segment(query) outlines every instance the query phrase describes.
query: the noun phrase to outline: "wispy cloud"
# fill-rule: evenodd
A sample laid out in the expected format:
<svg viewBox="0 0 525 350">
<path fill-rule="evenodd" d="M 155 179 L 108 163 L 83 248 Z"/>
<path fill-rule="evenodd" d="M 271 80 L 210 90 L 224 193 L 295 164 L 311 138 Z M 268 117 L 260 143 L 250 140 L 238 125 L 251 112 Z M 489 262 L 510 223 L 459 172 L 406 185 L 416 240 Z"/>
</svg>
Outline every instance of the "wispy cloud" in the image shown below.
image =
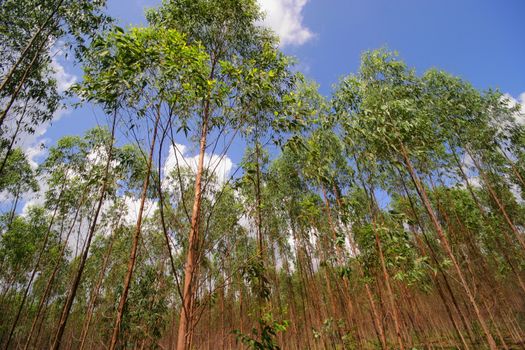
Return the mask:
<svg viewBox="0 0 525 350">
<path fill-rule="evenodd" d="M 34 126 L 35 131 L 31 134 L 26 134 L 22 135 L 17 142 L 16 146 L 21 148 L 26 154 L 32 167 L 37 167 L 38 159 L 45 154 L 45 144 L 51 141 L 44 136 L 52 123 L 57 121 L 66 115 L 70 113 L 70 110 L 64 107 L 60 107 L 54 114 L 51 121 Z M 56 80 L 59 93 L 63 93 L 73 85 L 78 79 L 75 75 L 70 73 L 66 70 L 65 66 L 61 61 L 61 54 L 59 53 L 54 55 L 51 63 L 54 79 Z"/>
<path fill-rule="evenodd" d="M 525 125 L 525 92 L 522 92 L 517 99 L 512 96 L 509 94 L 505 94 L 504 97 L 508 99 L 509 103 L 512 107 L 519 106 L 520 106 L 520 110 L 514 116 L 517 123 L 521 125 Z"/>
</svg>

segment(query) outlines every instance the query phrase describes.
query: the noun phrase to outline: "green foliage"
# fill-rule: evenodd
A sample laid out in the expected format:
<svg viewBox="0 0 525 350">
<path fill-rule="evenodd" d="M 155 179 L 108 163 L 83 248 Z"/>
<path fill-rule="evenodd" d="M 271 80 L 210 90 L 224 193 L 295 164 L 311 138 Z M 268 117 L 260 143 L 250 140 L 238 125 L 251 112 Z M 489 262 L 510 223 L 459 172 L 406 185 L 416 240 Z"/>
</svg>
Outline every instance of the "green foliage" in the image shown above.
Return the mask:
<svg viewBox="0 0 525 350">
<path fill-rule="evenodd" d="M 3 280 L 9 280 L 14 277 L 18 283 L 23 283 L 27 277 L 27 274 L 33 266 L 40 248 L 45 238 L 49 224 L 43 208 L 33 208 L 28 211 L 27 217 L 16 216 L 11 223 L 8 222 L 4 216 L 2 224 L 3 228 L 3 233 L 0 239 L 0 263 Z M 56 233 L 52 232 L 52 244 L 49 244 L 45 254 L 51 254 L 53 245 L 57 243 Z"/>
<path fill-rule="evenodd" d="M 194 99 L 206 94 L 213 82 L 207 80 L 207 71 L 204 63 L 208 58 L 199 45 L 187 45 L 184 35 L 174 30 L 148 27 L 144 28 L 132 28 L 127 32 L 117 27 L 103 36 L 99 36 L 90 47 L 85 64 L 83 83 L 75 88 L 79 95 L 88 100 L 100 103 L 111 113 L 118 107 L 131 107 L 137 110 L 138 115 L 143 115 L 153 102 L 147 98 L 154 99 L 159 103 L 164 102 L 171 106 L 193 103 Z"/>
<path fill-rule="evenodd" d="M 266 314 L 258 320 L 259 324 L 259 331 L 256 327 L 252 329 L 252 335 L 243 334 L 238 330 L 234 330 L 233 333 L 237 335 L 237 340 L 248 346 L 249 349 L 258 350 L 278 350 L 282 349 L 277 344 L 275 338 L 278 333 L 286 331 L 289 326 L 289 322 L 287 321 L 278 322 L 274 320 L 271 314 Z"/>
<path fill-rule="evenodd" d="M 17 148 L 10 153 L 7 157 L 4 169 L 0 178 L 0 191 L 6 191 L 15 196 L 31 191 L 36 192 L 39 188 L 37 181 L 35 179 L 35 174 L 26 156 L 21 149 Z"/>
<path fill-rule="evenodd" d="M 250 286 L 257 297 L 263 300 L 266 300 L 270 297 L 271 291 L 269 284 L 269 281 L 265 275 L 265 270 L 263 261 L 259 258 L 255 258 L 248 261 L 246 265 L 243 268 L 243 275 L 246 281 Z"/>
<path fill-rule="evenodd" d="M 79 346 L 77 331 L 89 328 L 87 342 L 94 348 L 112 337 L 115 312 L 130 261 L 135 267 L 120 329 L 121 348 L 157 348 L 172 340 L 180 309 L 185 256 L 195 248 L 195 270 L 191 272 L 191 335 L 197 349 L 234 329 L 237 341 L 252 349 L 280 349 L 277 338 L 292 325 L 294 331 L 285 335 L 291 347 L 348 348 L 366 348 L 372 338 L 376 319 L 390 342 L 395 336 L 391 323 L 399 312 L 403 337 L 417 331 L 418 341 L 431 343 L 435 331 L 441 342 L 452 337 L 453 327 L 476 328 L 457 282 L 462 270 L 475 290 L 474 297 L 488 311 L 495 330 L 502 331 L 520 315 L 519 294 L 525 289 L 521 280 L 525 266 L 522 238 L 525 210 L 519 190 L 525 191 L 525 127 L 518 122 L 519 107 L 511 106 L 499 91 L 479 91 L 467 82 L 435 68 L 419 75 L 395 54 L 383 49 L 363 53 L 359 71 L 340 80 L 330 101 L 319 93 L 319 86 L 293 71 L 294 60 L 280 52 L 275 35 L 259 24 L 263 17 L 255 0 L 167 0 L 147 13 L 149 27 L 107 28 L 109 20 L 101 11 L 106 1 L 5 0 L 0 9 L 0 64 L 2 71 L 0 134 L 1 151 L 0 191 L 14 202 L 0 220 L 0 312 L 8 316 L 0 327 L 0 343 L 19 309 L 22 316 L 13 333 L 20 347 L 34 320 L 39 337 L 34 347 L 48 347 L 45 341 L 55 330 L 72 278 L 80 266 L 86 232 L 95 232 L 66 331 L 71 347 Z M 48 149 L 47 157 L 36 169 L 16 143 L 22 132 L 35 132 L 39 124 L 50 119 L 61 103 L 47 42 L 64 39 L 66 51 L 81 54 L 85 77 L 71 92 L 101 107 L 135 144 L 125 144 L 107 129 L 99 126 L 80 136 L 65 136 Z M 164 161 L 170 144 L 170 160 L 180 139 L 197 144 L 205 159 L 200 184 L 190 161 L 177 157 L 177 169 Z M 228 180 L 216 175 L 213 154 L 224 156 L 238 144 L 237 136 L 247 145 L 238 171 Z M 139 231 L 136 226 L 136 210 L 148 173 L 151 177 L 144 198 L 147 208 Z M 28 206 L 19 214 L 18 201 L 27 201 L 27 192 L 36 192 L 39 205 Z M 143 143 L 151 143 L 153 166 L 151 170 Z M 129 256 L 133 237 L 139 237 L 137 255 Z M 292 321 L 274 321 L 275 314 Z M 192 212 L 198 221 L 192 231 Z M 155 143 L 150 125 L 156 124 Z M 455 309 L 445 308 L 450 298 Z M 189 231 L 197 237 L 189 244 Z M 94 215 L 100 199 L 100 216 Z M 491 308 L 501 302 L 503 311 Z M 89 321 L 85 310 L 94 313 Z"/>
<path fill-rule="evenodd" d="M 7 145 L 15 141 L 24 133 L 33 134 L 43 124 L 50 121 L 55 113 L 61 106 L 62 91 L 54 77 L 55 69 L 53 62 L 57 51 L 67 54 L 75 53 L 77 60 L 82 60 L 86 42 L 90 41 L 98 31 L 104 28 L 111 20 L 104 12 L 106 0 L 43 0 L 5 0 L 0 4 L 0 65 L 2 69 L 0 76 L 0 142 Z M 3 145 L 1 155 L 8 157 L 10 151 L 10 146 L 5 155 Z"/>
</svg>

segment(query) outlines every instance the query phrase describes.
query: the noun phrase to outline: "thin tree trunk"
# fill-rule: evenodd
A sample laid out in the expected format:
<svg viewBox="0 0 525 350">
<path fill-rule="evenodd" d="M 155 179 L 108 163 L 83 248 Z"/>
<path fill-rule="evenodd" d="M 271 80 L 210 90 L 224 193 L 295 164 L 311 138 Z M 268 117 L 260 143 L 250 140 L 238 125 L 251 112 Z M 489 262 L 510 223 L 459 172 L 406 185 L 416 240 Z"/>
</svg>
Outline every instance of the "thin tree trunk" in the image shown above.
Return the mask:
<svg viewBox="0 0 525 350">
<path fill-rule="evenodd" d="M 491 334 L 488 326 L 470 289 L 466 281 L 463 273 L 452 251 L 447 238 L 445 235 L 441 226 L 432 207 L 425 190 L 414 170 L 405 148 L 403 144 L 401 144 L 401 154 L 408 169 L 411 178 L 422 200 L 426 210 L 430 217 L 432 223 L 437 232 L 444 249 L 451 260 L 469 301 L 474 310 L 476 316 L 485 335 L 488 345 L 491 350 L 497 350 L 496 344 Z"/>
<path fill-rule="evenodd" d="M 195 273 L 198 254 L 199 228 L 202 193 L 202 178 L 204 167 L 204 160 L 207 143 L 208 127 L 211 110 L 211 106 L 210 95 L 204 100 L 204 106 L 199 147 L 199 154 L 198 165 L 194 188 L 194 199 L 191 220 L 191 226 L 189 234 L 188 249 L 186 264 L 184 270 L 184 280 L 182 306 L 180 314 L 179 326 L 177 338 L 177 350 L 185 350 L 191 348 L 191 341 L 193 329 L 191 324 L 192 316 L 194 280 L 197 277 Z M 212 58 L 210 78 L 213 79 L 215 71 L 216 59 Z"/>
<path fill-rule="evenodd" d="M 461 165 L 461 163 L 455 151 L 452 152 L 456 163 L 461 175 L 472 198 L 481 214 L 484 221 L 488 224 L 490 224 L 489 219 L 485 210 L 482 206 L 478 198 L 474 192 L 472 186 Z M 525 294 L 525 285 L 519 272 L 515 267 L 506 250 L 502 248 L 500 240 L 496 237 L 496 242 L 501 251 L 514 274 L 515 274 L 519 283 L 520 287 Z M 509 245 L 509 247 L 515 247 L 510 236 L 506 230 L 502 230 L 505 240 Z"/>
<path fill-rule="evenodd" d="M 108 184 L 108 181 L 113 150 L 116 121 L 116 110 L 113 117 L 110 143 L 108 146 L 108 153 L 104 173 L 104 179 L 100 191 L 99 199 L 87 237 L 85 244 L 84 250 L 79 263 L 79 266 L 74 277 L 66 302 L 63 307 L 57 331 L 53 342 L 52 349 L 57 350 L 59 349 L 73 302 L 75 298 L 76 294 L 89 252 L 90 245 L 96 229 L 98 219 L 104 200 Z"/>
<path fill-rule="evenodd" d="M 430 250 L 430 254 L 428 254 L 420 238 L 414 230 L 414 236 L 422 255 L 431 257 L 435 265 L 444 279 L 448 287 L 448 280 L 447 278 L 427 237 L 425 229 L 417 212 L 415 206 L 401 173 L 399 172 L 401 183 L 410 205 L 411 210 L 420 228 Z M 453 326 L 465 349 L 465 350 L 469 350 L 469 347 L 453 315 L 446 297 L 438 278 L 434 274 L 430 274 L 431 277 L 435 285 L 439 295 L 446 310 L 448 316 Z M 460 309 L 455 301 L 454 296 L 451 289 L 449 288 L 450 293 L 457 311 L 463 321 L 464 325 L 468 331 L 469 329 Z"/>
<path fill-rule="evenodd" d="M 185 270 L 183 293 L 183 305 L 180 316 L 177 344 L 177 350 L 185 350 L 189 348 L 189 339 L 191 336 L 190 321 L 192 317 L 193 296 L 194 292 L 193 287 L 196 276 L 194 276 L 196 260 L 198 245 L 199 220 L 202 194 L 201 191 L 205 152 L 208 129 L 208 122 L 209 102 L 207 102 L 205 107 L 204 118 L 201 130 L 200 148 L 197 172 L 196 176 L 195 185 L 194 201 L 193 205 L 191 223 L 191 228 L 189 236 L 188 252 Z"/>
<path fill-rule="evenodd" d="M 116 238 L 116 234 L 113 229 L 110 239 L 109 245 L 106 252 L 96 284 L 91 294 L 87 311 L 86 317 L 84 321 L 81 333 L 79 350 L 83 350 L 85 345 L 95 307 L 96 301 L 104 278 L 111 254 L 114 242 Z"/>
<path fill-rule="evenodd" d="M 372 219 L 374 229 L 376 246 L 379 254 L 381 267 L 383 276 L 386 286 L 387 296 L 390 306 L 394 322 L 394 325 L 399 349 L 404 350 L 404 343 L 402 337 L 401 328 L 399 320 L 399 314 L 395 302 L 393 293 L 390 282 L 389 274 L 387 270 L 385 260 L 381 243 L 374 219 Z"/>
<path fill-rule="evenodd" d="M 125 307 L 135 265 L 135 264 L 141 231 L 144 208 L 148 190 L 152 167 L 154 150 L 156 142 L 158 128 L 160 121 L 161 113 L 159 104 L 156 109 L 156 116 L 148 159 L 146 173 L 143 185 L 139 210 L 134 232 L 131 250 L 127 268 L 127 273 L 124 281 L 123 290 L 117 310 L 117 314 L 113 330 L 109 349 L 113 350 L 117 347 L 118 338 L 122 321 Z"/>
<path fill-rule="evenodd" d="M 62 246 L 59 254 L 59 258 L 56 263 L 54 267 L 53 271 L 46 284 L 45 290 L 38 305 L 36 313 L 33 320 L 29 334 L 27 337 L 24 347 L 24 350 L 27 350 L 29 346 L 37 324 L 39 317 L 44 305 L 47 301 L 47 299 L 50 293 L 53 282 L 59 269 L 61 264 L 61 260 L 60 260 L 63 256 L 69 240 L 69 238 L 73 230 L 79 213 L 81 208 L 84 203 L 85 197 L 87 193 L 87 188 L 84 192 L 75 212 L 74 217 L 72 221 L 73 223 L 67 233 L 66 237 Z"/>
<path fill-rule="evenodd" d="M 472 155 L 470 151 L 466 150 L 472 159 L 489 193 L 495 202 L 498 208 L 502 214 L 506 222 L 509 226 L 518 241 L 523 249 L 525 250 L 525 241 L 520 233 L 512 221 L 505 208 L 503 204 L 498 197 L 491 185 L 488 178 L 483 170 L 480 165 L 477 159 Z"/>
<path fill-rule="evenodd" d="M 24 84 L 33 66 L 37 60 L 40 52 L 44 47 L 46 43 L 46 40 L 42 40 L 42 41 L 37 48 L 37 51 L 25 71 L 12 94 L 5 108 L 0 115 L 0 129 L 5 121 L 7 114 L 11 108 Z"/>
</svg>

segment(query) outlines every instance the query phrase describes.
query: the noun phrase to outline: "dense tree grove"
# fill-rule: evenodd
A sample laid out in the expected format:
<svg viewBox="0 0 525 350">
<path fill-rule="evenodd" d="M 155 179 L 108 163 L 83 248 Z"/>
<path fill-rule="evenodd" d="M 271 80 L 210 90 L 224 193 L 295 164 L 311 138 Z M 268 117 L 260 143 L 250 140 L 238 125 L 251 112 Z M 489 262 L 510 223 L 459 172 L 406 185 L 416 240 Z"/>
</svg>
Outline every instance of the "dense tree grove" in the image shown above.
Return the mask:
<svg viewBox="0 0 525 350">
<path fill-rule="evenodd" d="M 294 68 L 292 59 L 280 52 L 275 34 L 259 25 L 262 15 L 255 0 L 164 0 L 161 6 L 146 13 L 148 27 L 117 28 L 105 13 L 105 1 L 33 0 L 0 1 L 0 189 L 2 196 L 0 223 L 0 346 L 4 349 L 415 349 L 516 349 L 525 347 L 525 127 L 520 109 L 496 90 L 479 91 L 466 81 L 435 69 L 419 74 L 385 48 L 363 53 L 359 71 L 341 79 L 327 98 Z M 76 58 L 85 75 L 67 94 L 101 108 L 108 125 L 95 127 L 81 136 L 65 136 L 47 150 L 46 158 L 36 166 L 19 146 L 20 140 L 51 120 L 64 101 L 53 74 L 52 51 L 58 46 Z M 244 147 L 243 158 L 226 175 L 220 172 L 234 147 Z M 197 151 L 195 159 L 186 157 L 185 146 Z"/>
</svg>

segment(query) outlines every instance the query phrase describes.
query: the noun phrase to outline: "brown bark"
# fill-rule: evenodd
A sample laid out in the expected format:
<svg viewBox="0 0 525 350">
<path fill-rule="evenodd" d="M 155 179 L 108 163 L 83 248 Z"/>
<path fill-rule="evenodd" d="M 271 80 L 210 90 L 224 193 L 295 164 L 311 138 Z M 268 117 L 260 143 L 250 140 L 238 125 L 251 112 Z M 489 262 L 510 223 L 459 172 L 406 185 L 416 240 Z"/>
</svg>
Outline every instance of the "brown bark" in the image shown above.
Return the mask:
<svg viewBox="0 0 525 350">
<path fill-rule="evenodd" d="M 425 229 L 417 212 L 415 206 L 406 186 L 405 182 L 400 174 L 401 183 L 410 205 L 411 210 L 430 250 L 430 255 L 426 250 L 422 241 L 418 234 L 414 230 L 413 234 L 416 240 L 417 245 L 420 251 L 420 253 L 423 257 L 430 256 L 432 260 L 448 286 L 448 280 L 437 258 L 436 254 L 427 237 Z M 433 274 L 430 274 L 431 278 L 435 285 L 441 300 L 446 310 L 448 317 L 454 328 L 457 336 L 461 341 L 465 349 L 469 350 L 469 347 L 455 318 L 454 317 L 438 277 Z M 460 316 L 467 330 L 469 329 L 460 309 L 454 299 L 453 299 L 456 309 Z M 452 298 L 455 298 L 450 286 L 448 289 Z"/>
<path fill-rule="evenodd" d="M 374 228 L 375 238 L 376 245 L 380 259 L 381 268 L 383 276 L 384 281 L 386 286 L 387 296 L 393 318 L 397 341 L 399 346 L 399 349 L 403 350 L 405 348 L 404 343 L 402 337 L 401 328 L 399 318 L 399 313 L 395 301 L 393 293 L 391 286 L 389 274 L 387 270 L 384 256 L 380 238 L 375 225 L 374 219 L 372 219 Z"/>
<path fill-rule="evenodd" d="M 202 194 L 201 190 L 202 186 L 202 178 L 204 166 L 204 159 L 207 141 L 209 112 L 210 104 L 208 99 L 205 104 L 204 115 L 201 130 L 200 147 L 197 171 L 196 175 L 194 199 L 191 221 L 191 227 L 189 235 L 188 250 L 186 264 L 184 270 L 184 276 L 183 297 L 182 301 L 183 305 L 180 315 L 179 327 L 177 341 L 177 350 L 187 350 L 190 346 L 190 342 L 192 327 L 191 323 L 194 292 L 195 273 L 198 253 L 198 244 L 199 222 Z"/>
</svg>

